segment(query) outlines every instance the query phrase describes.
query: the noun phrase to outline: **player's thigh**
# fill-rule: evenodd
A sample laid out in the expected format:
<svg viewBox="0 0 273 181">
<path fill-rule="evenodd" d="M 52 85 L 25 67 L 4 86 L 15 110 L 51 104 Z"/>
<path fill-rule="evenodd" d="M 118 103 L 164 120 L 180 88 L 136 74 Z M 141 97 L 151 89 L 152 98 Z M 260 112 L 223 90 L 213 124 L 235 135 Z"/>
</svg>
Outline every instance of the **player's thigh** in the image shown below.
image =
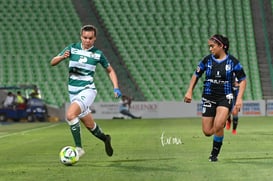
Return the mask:
<svg viewBox="0 0 273 181">
<path fill-rule="evenodd" d="M 214 121 L 214 127 L 217 128 L 223 128 L 229 115 L 230 109 L 228 107 L 222 106 L 218 106 L 216 110 L 216 113 Z"/>
<path fill-rule="evenodd" d="M 71 120 L 75 118 L 81 113 L 81 109 L 79 105 L 80 104 L 78 104 L 75 102 L 73 102 L 68 108 L 66 112 L 66 118 L 69 120 Z"/>
<path fill-rule="evenodd" d="M 82 113 L 86 112 L 93 103 L 95 99 L 97 92 L 96 90 L 90 89 L 86 89 L 80 92 L 80 93 L 76 95 L 71 95 L 70 93 L 70 101 L 73 103 L 71 104 L 76 103 L 80 106 L 81 112 Z M 84 116 L 79 116 L 81 117 L 85 116 L 83 115 Z"/>
</svg>

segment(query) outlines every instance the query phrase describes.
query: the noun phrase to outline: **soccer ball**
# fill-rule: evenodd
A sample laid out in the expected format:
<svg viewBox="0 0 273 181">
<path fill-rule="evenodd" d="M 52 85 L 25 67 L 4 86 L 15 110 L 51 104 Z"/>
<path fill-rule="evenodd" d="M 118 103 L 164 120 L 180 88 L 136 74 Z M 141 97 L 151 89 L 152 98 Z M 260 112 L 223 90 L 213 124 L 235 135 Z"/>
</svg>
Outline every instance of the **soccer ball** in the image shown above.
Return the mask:
<svg viewBox="0 0 273 181">
<path fill-rule="evenodd" d="M 69 166 L 73 165 L 78 162 L 79 158 L 79 156 L 78 152 L 76 148 L 72 146 L 64 146 L 66 147 L 62 148 L 59 154 L 59 157 L 62 164 Z"/>
</svg>

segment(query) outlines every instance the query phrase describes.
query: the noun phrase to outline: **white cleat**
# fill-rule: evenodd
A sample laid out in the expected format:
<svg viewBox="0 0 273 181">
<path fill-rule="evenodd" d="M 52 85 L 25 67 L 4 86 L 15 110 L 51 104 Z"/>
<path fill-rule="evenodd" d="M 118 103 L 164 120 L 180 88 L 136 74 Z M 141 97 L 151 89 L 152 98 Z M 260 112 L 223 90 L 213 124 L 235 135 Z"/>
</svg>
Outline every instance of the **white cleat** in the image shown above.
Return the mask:
<svg viewBox="0 0 273 181">
<path fill-rule="evenodd" d="M 84 149 L 80 147 L 76 147 L 76 149 L 78 153 L 79 157 L 82 157 L 85 153 Z"/>
</svg>

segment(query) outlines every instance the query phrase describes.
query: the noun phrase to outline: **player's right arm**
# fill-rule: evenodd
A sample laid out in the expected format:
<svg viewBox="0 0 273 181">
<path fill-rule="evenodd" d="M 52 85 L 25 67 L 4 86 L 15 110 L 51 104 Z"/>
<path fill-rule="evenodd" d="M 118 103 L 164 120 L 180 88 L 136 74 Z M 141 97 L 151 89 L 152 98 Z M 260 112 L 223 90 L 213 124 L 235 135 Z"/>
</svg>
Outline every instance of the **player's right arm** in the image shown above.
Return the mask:
<svg viewBox="0 0 273 181">
<path fill-rule="evenodd" d="M 209 57 L 208 55 L 207 57 L 203 58 L 204 59 L 200 61 L 190 81 L 189 87 L 186 93 L 184 98 L 184 102 L 189 103 L 191 103 L 192 99 L 193 91 L 200 77 L 201 77 L 205 70 L 207 65 L 206 66 L 207 62 L 207 61 Z"/>
<path fill-rule="evenodd" d="M 198 81 L 198 77 L 194 74 L 191 79 L 190 82 L 189 87 L 186 93 L 184 98 L 184 102 L 189 103 L 191 103 L 192 99 L 193 89 L 194 91 L 195 85 L 196 85 Z"/>
<path fill-rule="evenodd" d="M 52 57 L 54 58 L 52 59 L 50 64 L 52 65 L 50 66 L 54 66 L 58 64 L 63 60 L 69 57 L 70 56 L 70 52 L 71 51 L 67 50 L 63 53 L 65 54 L 54 56 L 56 57 Z"/>
</svg>

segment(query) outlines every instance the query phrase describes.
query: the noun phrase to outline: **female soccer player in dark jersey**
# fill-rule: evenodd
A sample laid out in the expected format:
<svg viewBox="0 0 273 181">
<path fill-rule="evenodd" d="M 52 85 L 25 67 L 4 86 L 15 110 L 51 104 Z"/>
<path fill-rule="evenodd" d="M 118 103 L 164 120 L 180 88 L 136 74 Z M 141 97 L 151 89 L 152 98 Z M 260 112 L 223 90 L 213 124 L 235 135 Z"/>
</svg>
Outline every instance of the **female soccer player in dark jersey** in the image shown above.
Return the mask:
<svg viewBox="0 0 273 181">
<path fill-rule="evenodd" d="M 246 75 L 240 62 L 233 56 L 228 53 L 229 46 L 229 42 L 228 38 L 221 35 L 217 34 L 208 39 L 208 44 L 211 54 L 203 58 L 198 65 L 196 70 L 190 81 L 189 86 L 184 98 L 184 102 L 189 103 L 191 102 L 194 88 L 200 77 L 205 73 L 205 79 L 203 88 L 202 101 L 202 125 L 203 133 L 207 136 L 213 135 L 213 145 L 211 154 L 208 160 L 213 162 L 218 161 L 218 155 L 220 151 L 224 137 L 224 127 L 233 105 L 234 105 L 234 111 L 239 111 L 242 106 L 243 102 L 243 96 L 246 86 Z M 237 77 L 239 85 L 239 90 L 235 104 L 233 102 L 233 78 L 234 74 Z"/>
</svg>

